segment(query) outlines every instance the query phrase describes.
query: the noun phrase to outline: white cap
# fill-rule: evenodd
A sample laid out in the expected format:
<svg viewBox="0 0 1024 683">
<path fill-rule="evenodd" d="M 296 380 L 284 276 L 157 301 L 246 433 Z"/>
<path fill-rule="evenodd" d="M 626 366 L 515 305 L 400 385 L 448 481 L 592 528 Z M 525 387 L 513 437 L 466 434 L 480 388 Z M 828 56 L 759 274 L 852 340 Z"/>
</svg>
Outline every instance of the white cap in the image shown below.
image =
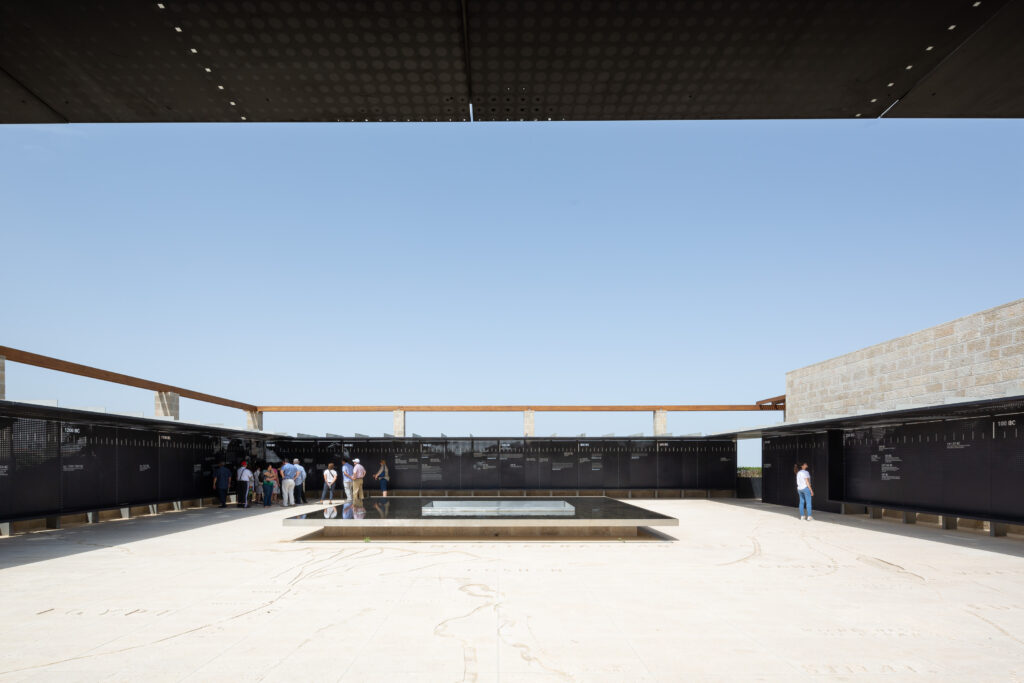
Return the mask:
<svg viewBox="0 0 1024 683">
<path fill-rule="evenodd" d="M 294 459 L 293 460 L 293 464 L 299 464 L 300 462 L 301 461 L 297 458 L 296 458 Z"/>
<path fill-rule="evenodd" d="M 352 461 L 355 463 L 360 463 L 360 459 L 358 458 L 356 458 Z"/>
</svg>

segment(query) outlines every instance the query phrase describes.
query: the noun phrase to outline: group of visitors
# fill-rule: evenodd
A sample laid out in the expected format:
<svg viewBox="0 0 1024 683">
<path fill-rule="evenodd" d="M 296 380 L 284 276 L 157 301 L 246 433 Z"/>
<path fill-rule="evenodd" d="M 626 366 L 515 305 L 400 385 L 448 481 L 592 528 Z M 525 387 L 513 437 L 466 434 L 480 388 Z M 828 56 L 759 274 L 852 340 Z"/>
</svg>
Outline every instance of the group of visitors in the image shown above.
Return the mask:
<svg viewBox="0 0 1024 683">
<path fill-rule="evenodd" d="M 257 463 L 250 469 L 248 461 L 243 460 L 233 475 L 226 462 L 221 463 L 214 473 L 214 486 L 222 509 L 226 507 L 228 492 L 234 485 L 238 507 L 247 508 L 259 500 L 265 508 L 280 501 L 283 506 L 287 507 L 308 502 L 305 496 L 305 484 L 308 474 L 297 458 L 290 463 L 284 462 L 279 465 L 271 463 Z"/>
<path fill-rule="evenodd" d="M 345 501 L 350 502 L 357 501 L 361 503 L 363 496 L 363 481 L 367 473 L 359 458 L 350 459 L 347 455 L 342 457 L 341 479 L 345 495 Z M 324 471 L 324 483 L 319 503 L 333 503 L 334 490 L 338 480 L 338 474 L 335 470 L 334 463 L 329 463 Z M 387 497 L 390 478 L 390 473 L 386 461 L 382 458 L 378 471 L 374 475 L 374 479 L 379 482 L 382 496 Z"/>
<path fill-rule="evenodd" d="M 305 494 L 305 484 L 308 477 L 307 471 L 296 457 L 291 463 L 283 461 L 279 466 L 272 463 L 257 463 L 251 470 L 248 461 L 244 460 L 233 474 L 227 463 L 222 462 L 214 471 L 214 487 L 222 508 L 227 507 L 228 492 L 234 485 L 238 507 L 247 508 L 259 499 L 264 508 L 279 502 L 285 507 L 308 503 Z M 341 476 L 346 502 L 358 501 L 360 505 L 363 498 L 363 481 L 367 473 L 359 459 L 342 456 Z M 338 474 L 333 463 L 329 463 L 324 471 L 324 483 L 320 501 L 333 503 L 334 489 L 338 480 Z M 379 482 L 383 497 L 387 497 L 390 474 L 386 461 L 382 459 L 378 470 L 373 478 Z"/>
</svg>

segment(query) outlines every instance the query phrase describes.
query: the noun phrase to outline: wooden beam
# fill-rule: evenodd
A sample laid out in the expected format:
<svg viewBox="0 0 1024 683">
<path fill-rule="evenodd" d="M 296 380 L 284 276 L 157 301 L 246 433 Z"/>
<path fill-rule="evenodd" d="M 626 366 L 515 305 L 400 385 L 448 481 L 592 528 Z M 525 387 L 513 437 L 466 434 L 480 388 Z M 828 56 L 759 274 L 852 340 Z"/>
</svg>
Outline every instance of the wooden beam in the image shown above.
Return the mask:
<svg viewBox="0 0 1024 683">
<path fill-rule="evenodd" d="M 759 411 L 769 409 L 783 409 L 752 404 L 740 405 L 374 405 L 352 406 L 329 405 L 311 406 L 288 405 L 270 406 L 257 406 L 259 412 L 389 412 L 397 410 L 409 412 L 519 412 L 530 410 L 537 412 L 652 412 L 658 410 L 673 412 L 718 412 Z"/>
<path fill-rule="evenodd" d="M 4 356 L 10 361 L 123 385 L 160 392 L 173 392 L 182 397 L 248 411 L 258 411 L 257 406 L 178 387 L 121 374 L 7 347 L 0 345 L 0 356 Z"/>
</svg>

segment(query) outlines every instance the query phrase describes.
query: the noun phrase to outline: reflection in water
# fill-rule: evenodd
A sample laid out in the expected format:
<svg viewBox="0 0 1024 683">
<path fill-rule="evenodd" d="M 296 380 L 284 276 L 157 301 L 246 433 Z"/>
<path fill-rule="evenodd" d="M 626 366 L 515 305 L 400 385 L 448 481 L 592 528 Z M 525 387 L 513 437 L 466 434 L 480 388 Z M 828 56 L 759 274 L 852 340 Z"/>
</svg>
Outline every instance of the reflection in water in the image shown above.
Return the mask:
<svg viewBox="0 0 1024 683">
<path fill-rule="evenodd" d="M 324 509 L 324 519 L 332 519 L 337 517 L 337 507 L 332 507 Z"/>
<path fill-rule="evenodd" d="M 509 518 L 565 520 L 563 519 L 610 520 L 628 519 L 651 520 L 671 518 L 653 511 L 608 498 L 598 497 L 560 497 L 546 498 L 542 501 L 510 501 L 506 498 L 488 497 L 416 497 L 410 496 L 390 497 L 377 497 L 357 502 L 351 501 L 298 515 L 294 519 L 340 519 L 353 520 L 372 519 L 422 519 L 432 517 L 429 513 L 424 514 L 424 506 L 442 508 L 465 508 L 451 511 L 452 518 L 477 519 L 495 518 L 492 511 L 482 511 L 474 508 L 492 506 L 502 510 L 509 508 Z M 528 509 L 517 511 L 513 508 L 522 506 Z"/>
</svg>

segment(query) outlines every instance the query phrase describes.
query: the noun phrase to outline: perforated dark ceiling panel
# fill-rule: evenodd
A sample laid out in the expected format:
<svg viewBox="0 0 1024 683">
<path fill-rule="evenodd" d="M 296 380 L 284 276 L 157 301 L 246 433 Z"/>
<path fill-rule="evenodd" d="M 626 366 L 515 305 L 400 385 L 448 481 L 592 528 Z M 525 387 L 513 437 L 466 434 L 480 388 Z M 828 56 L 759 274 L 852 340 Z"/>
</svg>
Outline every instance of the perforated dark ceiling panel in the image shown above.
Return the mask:
<svg viewBox="0 0 1024 683">
<path fill-rule="evenodd" d="M 975 3 L 962 0 L 913 0 L 711 1 L 609 0 L 582 3 L 578 1 L 478 0 L 469 4 L 470 52 L 476 118 L 494 120 L 809 118 L 878 117 L 921 75 L 933 68 L 996 9 L 998 2 Z"/>
<path fill-rule="evenodd" d="M 217 121 L 460 121 L 469 119 L 471 100 L 476 120 L 588 120 L 875 117 L 881 115 L 926 116 L 1024 116 L 1022 28 L 1024 0 L 475 0 L 282 1 L 2 0 L 0 4 L 0 122 Z"/>
<path fill-rule="evenodd" d="M 888 115 L 906 117 L 958 116 L 963 117 L 1024 117 L 1024 2 L 1016 0 L 1006 5 L 989 21 L 933 71 L 922 78 Z M 944 115 L 940 112 L 956 112 Z"/>
<path fill-rule="evenodd" d="M 115 0 L 101 3 L 48 0 L 13 0 L 0 2 L 0 67 L 31 90 L 40 99 L 71 121 L 379 121 L 464 120 L 469 115 L 461 12 L 459 0 L 431 0 L 427 2 L 252 2 Z M 42 121 L 26 109 L 17 109 L 4 121 Z"/>
</svg>

